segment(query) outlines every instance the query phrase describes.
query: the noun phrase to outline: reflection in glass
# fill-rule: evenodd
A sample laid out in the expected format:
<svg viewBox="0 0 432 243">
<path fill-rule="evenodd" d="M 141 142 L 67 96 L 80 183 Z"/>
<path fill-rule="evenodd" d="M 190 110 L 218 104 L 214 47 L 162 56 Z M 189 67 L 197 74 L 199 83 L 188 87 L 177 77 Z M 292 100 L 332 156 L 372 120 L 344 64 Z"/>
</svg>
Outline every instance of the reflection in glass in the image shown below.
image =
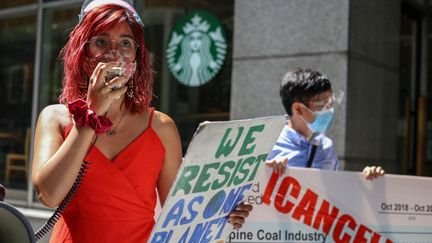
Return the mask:
<svg viewBox="0 0 432 243">
<path fill-rule="evenodd" d="M 171 0 L 144 0 L 142 17 L 146 26 L 145 31 L 145 38 L 147 46 L 154 60 L 154 68 L 156 72 L 154 83 L 154 92 L 157 98 L 153 99 L 152 104 L 158 109 L 172 116 L 178 127 L 182 141 L 183 151 L 184 153 L 199 123 L 204 121 L 229 120 L 231 81 L 233 21 L 233 15 L 234 3 L 230 0 L 224 0 L 215 2 L 208 0 L 193 0 L 189 1 Z M 197 87 L 189 87 L 179 83 L 169 71 L 165 56 L 169 35 L 177 20 L 187 13 L 194 10 L 204 10 L 213 14 L 219 19 L 223 26 L 227 43 L 226 57 L 221 69 L 215 77 L 204 85 Z M 202 44 L 197 37 L 194 48 Z"/>
<path fill-rule="evenodd" d="M 413 131 L 412 126 L 414 119 L 411 114 L 411 110 L 414 108 L 412 100 L 413 94 L 412 86 L 415 81 L 415 57 L 416 29 L 416 25 L 415 21 L 405 15 L 402 15 L 401 42 L 401 58 L 400 56 L 401 64 L 401 75 L 399 87 L 399 125 L 400 129 L 399 136 L 399 148 L 400 153 L 398 157 L 402 159 L 402 170 L 404 174 L 414 174 L 414 159 L 411 152 L 413 144 Z"/>
<path fill-rule="evenodd" d="M 29 170 L 28 162 L 29 158 L 28 154 L 29 140 L 28 133 L 31 121 L 31 115 L 33 84 L 34 56 L 35 50 L 36 24 L 36 16 L 26 16 L 22 17 L 0 20 L 0 60 L 0 77 L 2 77 L 0 84 L 0 95 L 1 99 L 0 106 L 0 173 L 1 183 L 9 188 L 22 189 L 27 189 L 27 177 Z"/>
<path fill-rule="evenodd" d="M 422 55 L 421 34 L 423 30 L 421 26 L 421 19 L 414 15 L 403 14 L 401 25 L 401 66 L 399 89 L 399 147 L 399 156 L 402 162 L 402 170 L 404 174 L 425 175 L 432 175 L 431 166 L 432 163 L 430 153 L 431 145 L 430 130 L 431 132 L 430 112 L 428 112 L 427 98 L 430 94 L 425 85 L 422 85 L 420 66 L 422 66 L 419 57 Z"/>
<path fill-rule="evenodd" d="M 60 93 L 63 76 L 63 62 L 59 59 L 59 54 L 61 50 L 66 43 L 70 32 L 78 20 L 76 13 L 79 12 L 79 5 L 76 8 L 59 10 L 51 9 L 44 10 L 44 26 L 42 54 L 40 77 L 39 98 L 39 111 L 43 109 L 45 106 L 58 103 L 58 98 Z"/>
<path fill-rule="evenodd" d="M 23 6 L 29 4 L 35 4 L 39 1 L 37 0 L 2 0 L 0 5 L 0 9 L 4 9 L 8 8 L 17 7 Z"/>
<path fill-rule="evenodd" d="M 427 70 L 428 74 L 427 76 L 428 78 L 426 90 L 427 93 L 426 98 L 427 99 L 426 104 L 426 133 L 425 149 L 426 153 L 425 158 L 426 162 L 425 163 L 425 175 L 432 176 L 432 101 L 432 45 L 432 23 L 429 23 L 428 48 L 428 66 Z M 431 18 L 428 20 L 432 22 Z M 432 1 L 429 1 L 431 5 Z"/>
</svg>

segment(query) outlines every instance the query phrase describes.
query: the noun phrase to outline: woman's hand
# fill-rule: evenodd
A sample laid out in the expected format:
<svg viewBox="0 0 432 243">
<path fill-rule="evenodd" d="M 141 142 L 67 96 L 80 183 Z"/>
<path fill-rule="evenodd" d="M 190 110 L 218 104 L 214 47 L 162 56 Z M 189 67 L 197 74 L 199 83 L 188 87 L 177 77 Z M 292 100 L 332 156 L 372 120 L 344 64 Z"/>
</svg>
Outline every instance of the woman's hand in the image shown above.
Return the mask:
<svg viewBox="0 0 432 243">
<path fill-rule="evenodd" d="M 253 207 L 252 205 L 241 202 L 236 208 L 235 210 L 229 213 L 228 218 L 228 222 L 234 226 L 234 229 L 240 229 L 245 222 L 245 220 L 248 216 L 251 211 L 252 211 Z"/>
<path fill-rule="evenodd" d="M 105 81 L 106 73 L 113 68 L 118 66 L 120 64 L 118 62 L 114 62 L 104 63 L 100 62 L 96 67 L 93 72 L 89 82 L 87 97 L 87 103 L 90 108 L 98 115 L 103 115 L 109 108 L 114 99 L 118 98 L 122 95 L 127 91 L 127 86 L 124 86 L 129 79 L 125 76 L 116 77 L 108 82 Z M 117 89 L 113 89 L 114 85 L 115 86 L 121 87 Z"/>
<path fill-rule="evenodd" d="M 372 180 L 384 175 L 385 171 L 379 166 L 366 166 L 363 170 L 363 174 L 366 178 L 368 180 Z"/>
</svg>

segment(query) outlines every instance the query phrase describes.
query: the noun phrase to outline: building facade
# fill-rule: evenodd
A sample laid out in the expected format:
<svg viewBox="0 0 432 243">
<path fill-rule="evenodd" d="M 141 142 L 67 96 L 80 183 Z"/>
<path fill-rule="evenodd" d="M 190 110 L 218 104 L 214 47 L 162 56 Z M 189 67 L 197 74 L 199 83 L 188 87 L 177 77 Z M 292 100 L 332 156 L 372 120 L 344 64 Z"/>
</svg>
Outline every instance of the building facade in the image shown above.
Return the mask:
<svg viewBox="0 0 432 243">
<path fill-rule="evenodd" d="M 135 4 L 145 23 L 145 39 L 154 61 L 155 77 L 153 106 L 173 117 L 178 126 L 185 151 L 198 124 L 203 121 L 237 119 L 284 114 L 278 91 L 281 78 L 288 69 L 299 67 L 316 69 L 326 74 L 332 82 L 334 91 L 343 92 L 346 96 L 336 108 L 336 119 L 328 134 L 335 142 L 338 154 L 345 170 L 359 170 L 366 165 L 382 165 L 388 173 L 432 176 L 432 170 L 432 67 L 432 34 L 431 1 L 411 0 L 234 0 L 213 1 L 207 0 L 137 0 Z M 38 114 L 47 105 L 57 103 L 63 72 L 62 62 L 58 55 L 76 22 L 82 0 L 7 0 L 0 3 L 0 115 L 0 182 L 8 188 L 7 200 L 20 207 L 45 209 L 35 198 L 30 178 L 33 135 Z M 192 10 L 205 10 L 214 14 L 222 22 L 227 43 L 226 58 L 220 72 L 208 83 L 199 87 L 188 87 L 176 81 L 169 71 L 165 55 L 170 32 L 178 19 Z M 21 159 L 22 167 L 12 167 L 14 158 Z"/>
<path fill-rule="evenodd" d="M 369 1 L 358 0 L 288 1 L 281 1 L 240 0 L 235 2 L 235 14 L 233 63 L 230 118 L 234 119 L 283 113 L 278 96 L 278 85 L 282 76 L 286 70 L 297 67 L 317 69 L 327 74 L 332 81 L 334 91 L 344 93 L 345 97 L 341 104 L 336 107 L 336 120 L 327 135 L 334 139 L 339 157 L 346 170 L 360 170 L 366 165 L 377 164 L 383 166 L 388 173 L 423 175 L 431 176 L 431 159 L 432 142 L 431 103 L 430 97 L 432 89 L 430 73 L 431 57 L 430 47 L 431 39 L 429 1 L 395 1 L 391 0 Z"/>
</svg>

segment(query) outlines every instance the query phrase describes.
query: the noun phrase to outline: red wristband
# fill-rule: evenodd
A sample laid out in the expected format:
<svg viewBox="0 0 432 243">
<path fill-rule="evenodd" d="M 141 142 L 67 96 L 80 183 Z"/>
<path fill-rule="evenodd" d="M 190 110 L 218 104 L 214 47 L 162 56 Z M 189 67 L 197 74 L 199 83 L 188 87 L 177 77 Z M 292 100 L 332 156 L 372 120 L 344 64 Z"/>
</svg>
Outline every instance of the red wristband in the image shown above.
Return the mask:
<svg viewBox="0 0 432 243">
<path fill-rule="evenodd" d="M 110 130 L 113 124 L 109 119 L 104 116 L 97 116 L 95 112 L 89 108 L 86 102 L 80 98 L 76 100 L 68 103 L 68 107 L 69 111 L 73 116 L 73 118 L 76 124 L 83 127 L 90 126 L 94 130 L 97 135 L 104 133 Z"/>
</svg>

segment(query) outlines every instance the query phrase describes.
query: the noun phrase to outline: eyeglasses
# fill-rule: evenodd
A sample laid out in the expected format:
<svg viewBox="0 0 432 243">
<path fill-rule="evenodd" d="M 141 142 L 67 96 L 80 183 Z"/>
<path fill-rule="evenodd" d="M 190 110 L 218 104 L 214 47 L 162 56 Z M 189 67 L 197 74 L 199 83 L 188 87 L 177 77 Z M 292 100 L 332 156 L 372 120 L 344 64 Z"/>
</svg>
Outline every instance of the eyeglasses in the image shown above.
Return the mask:
<svg viewBox="0 0 432 243">
<path fill-rule="evenodd" d="M 344 96 L 344 92 L 340 91 L 338 92 L 333 94 L 329 97 L 326 99 L 322 100 L 318 100 L 308 101 L 307 104 L 308 107 L 315 111 L 320 111 L 329 109 L 333 108 L 334 105 L 339 105 L 341 102 Z"/>
<path fill-rule="evenodd" d="M 112 40 L 107 36 L 95 36 L 88 41 L 89 47 L 91 52 L 95 54 L 103 54 L 111 50 L 115 47 L 121 54 L 127 57 L 129 57 L 136 53 L 136 51 L 139 46 L 132 38 L 128 37 L 122 37 L 116 40 Z M 113 45 L 114 42 L 114 46 Z"/>
<path fill-rule="evenodd" d="M 310 107 L 314 110 L 319 111 L 328 109 L 333 108 L 334 102 L 334 100 L 332 96 L 331 98 L 330 98 L 326 100 L 314 101 L 310 101 L 308 105 L 308 107 Z"/>
</svg>

